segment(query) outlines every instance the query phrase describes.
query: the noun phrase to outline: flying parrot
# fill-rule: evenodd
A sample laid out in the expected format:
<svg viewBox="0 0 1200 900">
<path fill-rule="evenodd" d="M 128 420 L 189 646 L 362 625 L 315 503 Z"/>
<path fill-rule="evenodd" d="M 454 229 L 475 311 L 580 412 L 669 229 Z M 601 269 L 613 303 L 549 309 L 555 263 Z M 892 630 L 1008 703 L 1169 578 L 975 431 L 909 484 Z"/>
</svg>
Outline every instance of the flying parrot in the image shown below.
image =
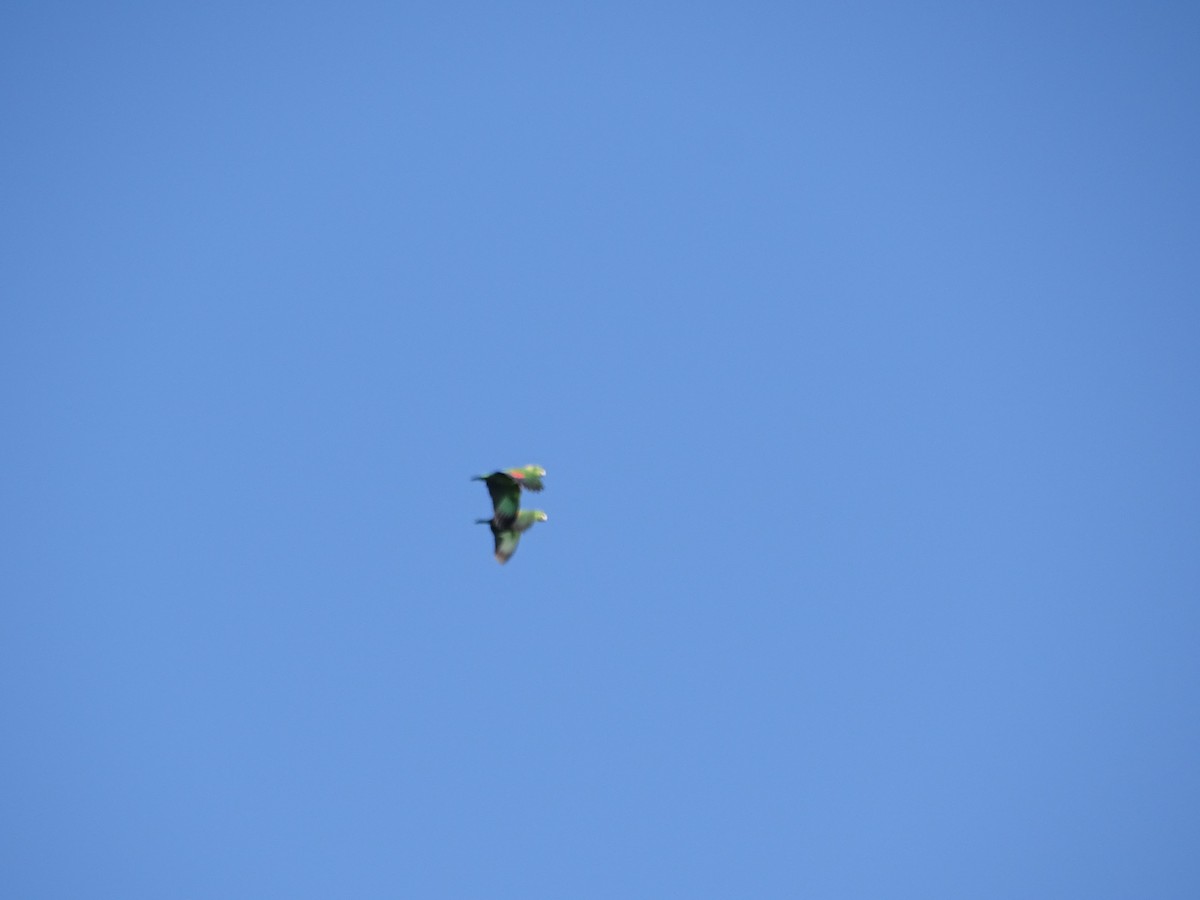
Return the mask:
<svg viewBox="0 0 1200 900">
<path fill-rule="evenodd" d="M 475 476 L 472 480 L 483 480 L 486 484 L 493 504 L 494 514 L 492 518 L 475 520 L 479 524 L 489 524 L 495 540 L 495 557 L 502 565 L 515 553 L 519 540 L 519 535 L 538 521 L 546 521 L 548 517 L 542 510 L 520 510 L 520 493 L 522 488 L 535 491 L 543 490 L 542 479 L 546 473 L 544 468 L 537 466 L 527 466 L 520 469 L 497 471 L 485 476 Z"/>
<path fill-rule="evenodd" d="M 510 526 L 506 528 L 498 527 L 495 520 L 478 520 L 479 523 L 486 523 L 490 525 L 494 538 L 494 554 L 497 561 L 503 565 L 515 553 L 522 533 L 532 527 L 535 523 L 547 521 L 549 517 L 543 510 L 520 510 Z"/>
<path fill-rule="evenodd" d="M 543 490 L 544 485 L 542 480 L 546 474 L 546 469 L 532 464 L 519 468 L 504 470 L 506 474 L 517 480 L 523 489 L 535 492 Z"/>
</svg>

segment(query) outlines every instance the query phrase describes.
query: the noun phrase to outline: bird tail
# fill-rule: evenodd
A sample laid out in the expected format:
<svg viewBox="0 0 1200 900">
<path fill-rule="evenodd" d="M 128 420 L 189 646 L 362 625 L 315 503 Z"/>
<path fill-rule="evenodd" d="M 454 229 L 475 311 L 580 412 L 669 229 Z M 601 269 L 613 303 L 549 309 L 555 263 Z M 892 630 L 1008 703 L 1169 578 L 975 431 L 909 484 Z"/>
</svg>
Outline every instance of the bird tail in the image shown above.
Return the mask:
<svg viewBox="0 0 1200 900">
<path fill-rule="evenodd" d="M 489 519 L 477 519 L 474 524 L 490 524 L 491 520 Z"/>
</svg>

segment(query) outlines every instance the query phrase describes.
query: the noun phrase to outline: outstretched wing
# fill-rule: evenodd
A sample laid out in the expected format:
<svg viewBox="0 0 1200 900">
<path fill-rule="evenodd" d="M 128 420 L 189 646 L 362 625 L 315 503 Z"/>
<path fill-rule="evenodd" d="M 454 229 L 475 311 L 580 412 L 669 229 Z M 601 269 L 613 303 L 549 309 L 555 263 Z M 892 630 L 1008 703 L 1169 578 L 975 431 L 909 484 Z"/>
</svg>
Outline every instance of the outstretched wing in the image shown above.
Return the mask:
<svg viewBox="0 0 1200 900">
<path fill-rule="evenodd" d="M 485 481 L 492 501 L 496 520 L 501 523 L 508 523 L 515 519 L 520 507 L 520 488 L 517 481 L 509 475 L 503 472 L 494 472 L 486 476 L 477 476 L 477 479 Z"/>
<path fill-rule="evenodd" d="M 495 541 L 495 558 L 500 564 L 504 564 L 516 551 L 520 538 L 519 532 L 509 529 L 493 530 Z"/>
</svg>

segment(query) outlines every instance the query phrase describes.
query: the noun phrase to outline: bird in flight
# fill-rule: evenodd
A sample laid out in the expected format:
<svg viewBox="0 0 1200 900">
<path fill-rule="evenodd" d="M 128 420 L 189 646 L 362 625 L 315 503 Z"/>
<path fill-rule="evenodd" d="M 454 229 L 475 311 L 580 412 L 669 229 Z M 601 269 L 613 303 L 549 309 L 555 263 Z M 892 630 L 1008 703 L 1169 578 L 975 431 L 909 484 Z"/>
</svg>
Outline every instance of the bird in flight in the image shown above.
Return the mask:
<svg viewBox="0 0 1200 900">
<path fill-rule="evenodd" d="M 503 565 L 515 553 L 522 533 L 538 522 L 548 521 L 545 511 L 520 508 L 521 490 L 541 491 L 544 485 L 542 480 L 547 472 L 541 466 L 526 466 L 521 468 L 493 472 L 487 475 L 475 476 L 472 480 L 485 481 L 492 502 L 494 513 L 492 519 L 477 519 L 476 524 L 489 524 L 494 538 L 494 553 L 497 561 Z"/>
<path fill-rule="evenodd" d="M 542 491 L 544 486 L 542 480 L 546 474 L 546 470 L 540 466 L 528 465 L 520 468 L 504 470 L 504 473 L 509 475 L 519 483 L 522 489 L 537 492 Z"/>
</svg>

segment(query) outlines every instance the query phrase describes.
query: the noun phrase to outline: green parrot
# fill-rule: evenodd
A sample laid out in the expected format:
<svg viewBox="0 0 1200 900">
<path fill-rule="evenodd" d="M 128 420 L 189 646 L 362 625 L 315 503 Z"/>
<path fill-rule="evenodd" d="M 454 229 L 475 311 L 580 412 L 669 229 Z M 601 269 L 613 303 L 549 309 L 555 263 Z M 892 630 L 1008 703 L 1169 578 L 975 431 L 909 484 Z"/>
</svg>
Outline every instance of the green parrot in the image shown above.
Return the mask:
<svg viewBox="0 0 1200 900">
<path fill-rule="evenodd" d="M 539 491 L 543 489 L 542 479 L 546 470 L 537 466 L 527 466 L 520 469 L 497 471 L 485 476 L 476 476 L 471 480 L 480 480 L 486 483 L 493 504 L 494 514 L 492 518 L 476 520 L 477 524 L 489 524 L 495 540 L 495 554 L 497 561 L 503 564 L 515 553 L 520 534 L 539 521 L 547 521 L 547 516 L 543 510 L 520 510 L 520 494 L 523 487 L 529 490 Z"/>
<path fill-rule="evenodd" d="M 549 517 L 543 510 L 519 510 L 519 512 L 509 527 L 498 527 L 496 521 L 484 519 L 477 520 L 478 524 L 489 524 L 494 537 L 494 553 L 497 561 L 503 565 L 515 553 L 522 533 L 532 527 L 535 523 L 547 521 Z"/>
<path fill-rule="evenodd" d="M 490 475 L 476 476 L 474 480 L 481 480 L 488 481 L 496 475 L 505 475 L 512 479 L 523 489 L 536 492 L 540 492 L 544 487 L 543 479 L 546 474 L 546 470 L 540 466 L 531 465 L 522 467 L 496 471 Z"/>
</svg>

